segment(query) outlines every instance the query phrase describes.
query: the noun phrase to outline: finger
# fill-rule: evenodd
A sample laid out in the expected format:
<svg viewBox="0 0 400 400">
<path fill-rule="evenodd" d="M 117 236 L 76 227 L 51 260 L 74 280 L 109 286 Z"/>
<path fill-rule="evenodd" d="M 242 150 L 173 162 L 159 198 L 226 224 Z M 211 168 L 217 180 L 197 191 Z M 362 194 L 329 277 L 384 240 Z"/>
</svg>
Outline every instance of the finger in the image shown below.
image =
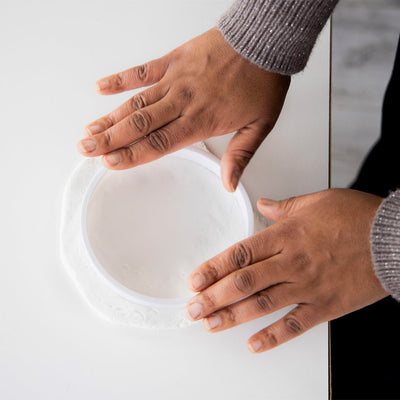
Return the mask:
<svg viewBox="0 0 400 400">
<path fill-rule="evenodd" d="M 126 91 L 151 85 L 161 80 L 168 68 L 168 56 L 163 57 L 143 64 L 109 76 L 102 78 L 96 82 L 96 90 L 101 94 L 111 94 L 120 93 Z"/>
<path fill-rule="evenodd" d="M 190 290 L 195 291 L 203 290 L 233 272 L 278 254 L 282 250 L 282 245 L 280 241 L 276 239 L 276 233 L 277 229 L 274 225 L 234 245 L 201 265 L 192 272 L 188 279 L 188 286 Z"/>
<path fill-rule="evenodd" d="M 226 190 L 230 192 L 235 191 L 242 173 L 252 157 L 268 133 L 263 126 L 254 124 L 254 125 L 240 130 L 233 136 L 228 145 L 226 150 L 221 159 L 221 176 L 223 184 Z"/>
<path fill-rule="evenodd" d="M 204 318 L 203 323 L 204 328 L 211 332 L 215 332 L 222 331 L 272 313 L 285 307 L 295 303 L 296 296 L 290 283 L 283 283 L 271 287 L 261 291 L 241 301 L 226 307 Z"/>
<path fill-rule="evenodd" d="M 83 155 L 92 157 L 105 154 L 121 148 L 130 144 L 145 136 L 166 124 L 176 119 L 180 113 L 180 109 L 177 103 L 169 101 L 169 99 L 165 98 L 158 102 L 135 112 L 124 119 L 116 125 L 99 134 L 83 140 L 79 143 L 79 150 Z"/>
<path fill-rule="evenodd" d="M 285 270 L 282 266 L 281 261 L 282 256 L 278 255 L 232 273 L 211 286 L 205 289 L 190 300 L 186 308 L 186 313 L 189 319 L 196 320 L 203 318 L 212 313 L 224 307 L 249 296 L 271 286 L 285 281 Z"/>
<path fill-rule="evenodd" d="M 257 333 L 248 340 L 247 346 L 250 351 L 254 353 L 260 353 L 269 350 L 282 344 L 294 338 L 299 336 L 308 330 L 320 323 L 324 322 L 324 319 L 319 316 L 319 314 L 311 304 L 300 304 L 281 319 L 273 324 Z"/>
<path fill-rule="evenodd" d="M 266 217 L 275 221 L 277 221 L 293 215 L 297 212 L 303 208 L 308 206 L 322 199 L 328 195 L 328 190 L 318 192 L 314 193 L 286 199 L 279 201 L 277 201 L 265 198 L 259 199 L 257 203 L 257 206 L 260 212 Z"/>
<path fill-rule="evenodd" d="M 103 157 L 103 165 L 109 169 L 120 170 L 134 167 L 157 159 L 167 154 L 178 150 L 200 140 L 201 138 L 193 134 L 190 128 L 190 121 L 186 118 L 180 117 L 156 130 L 154 130 L 140 140 L 126 147 L 113 152 Z"/>
<path fill-rule="evenodd" d="M 168 92 L 168 88 L 163 85 L 157 85 L 137 94 L 117 108 L 105 116 L 89 124 L 85 128 L 85 135 L 90 136 L 98 134 L 115 125 L 134 112 L 140 109 L 144 108 L 161 100 Z"/>
</svg>

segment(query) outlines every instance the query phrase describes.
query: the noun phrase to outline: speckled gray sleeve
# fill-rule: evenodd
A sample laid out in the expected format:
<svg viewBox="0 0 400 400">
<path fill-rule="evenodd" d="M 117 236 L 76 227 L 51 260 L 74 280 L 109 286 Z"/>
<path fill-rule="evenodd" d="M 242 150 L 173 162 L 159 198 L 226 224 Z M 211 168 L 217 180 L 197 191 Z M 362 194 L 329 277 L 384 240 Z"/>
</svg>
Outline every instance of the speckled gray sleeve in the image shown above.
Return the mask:
<svg viewBox="0 0 400 400">
<path fill-rule="evenodd" d="M 371 250 L 376 273 L 386 291 L 395 298 L 400 301 L 400 188 L 398 190 L 390 194 L 381 204 L 375 217 L 371 231 Z"/>
<path fill-rule="evenodd" d="M 301 71 L 305 66 L 318 35 L 322 29 L 339 0 L 236 0 L 230 8 L 221 18 L 218 23 L 218 27 L 230 45 L 239 53 L 260 67 L 273 72 L 290 75 Z"/>
</svg>

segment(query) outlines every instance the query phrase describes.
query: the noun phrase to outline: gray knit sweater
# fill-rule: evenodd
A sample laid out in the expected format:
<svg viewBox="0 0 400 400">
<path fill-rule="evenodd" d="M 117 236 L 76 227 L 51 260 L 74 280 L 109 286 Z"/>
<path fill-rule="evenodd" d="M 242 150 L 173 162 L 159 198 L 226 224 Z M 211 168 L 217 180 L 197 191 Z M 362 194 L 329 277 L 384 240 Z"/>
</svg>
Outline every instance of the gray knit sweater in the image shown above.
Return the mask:
<svg viewBox="0 0 400 400">
<path fill-rule="evenodd" d="M 299 72 L 305 67 L 312 49 L 319 34 L 339 0 L 236 0 L 219 21 L 218 27 L 228 42 L 235 50 L 246 58 L 260 67 L 270 71 L 289 75 Z M 371 232 L 371 251 L 376 273 L 386 291 L 400 301 L 400 190 L 397 190 L 382 202 L 374 220 Z"/>
</svg>

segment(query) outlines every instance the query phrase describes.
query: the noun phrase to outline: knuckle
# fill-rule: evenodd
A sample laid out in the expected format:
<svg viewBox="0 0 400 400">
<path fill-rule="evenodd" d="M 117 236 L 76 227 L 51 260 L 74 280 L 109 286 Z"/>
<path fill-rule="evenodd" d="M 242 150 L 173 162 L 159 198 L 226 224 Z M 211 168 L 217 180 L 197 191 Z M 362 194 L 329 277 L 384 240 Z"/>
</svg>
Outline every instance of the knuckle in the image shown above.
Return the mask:
<svg viewBox="0 0 400 400">
<path fill-rule="evenodd" d="M 279 345 L 278 339 L 275 334 L 276 333 L 270 332 L 272 331 L 267 331 L 265 335 L 265 338 L 267 342 L 268 342 L 271 347 L 275 347 Z"/>
<path fill-rule="evenodd" d="M 256 295 L 256 299 L 255 304 L 257 310 L 262 313 L 267 313 L 271 312 L 274 308 L 274 303 L 270 295 L 267 290 L 260 292 Z"/>
<path fill-rule="evenodd" d="M 270 347 L 275 347 L 279 344 L 277 336 L 272 332 L 268 330 L 265 333 L 265 341 L 269 343 Z"/>
<path fill-rule="evenodd" d="M 292 316 L 289 316 L 284 319 L 284 323 L 287 331 L 290 335 L 297 335 L 301 334 L 304 330 L 303 326 L 302 325 L 298 319 Z"/>
<path fill-rule="evenodd" d="M 229 307 L 229 306 L 220 311 L 220 315 L 221 314 L 223 320 L 229 324 L 227 325 L 231 325 L 236 323 L 236 317 L 235 313 L 232 308 L 232 307 Z"/>
<path fill-rule="evenodd" d="M 122 73 L 119 73 L 114 75 L 114 87 L 115 89 L 119 89 L 123 87 L 123 77 Z"/>
<path fill-rule="evenodd" d="M 298 242 L 301 237 L 300 229 L 299 224 L 296 219 L 291 219 L 289 220 L 284 220 L 281 226 L 280 235 L 281 240 L 284 242 Z M 285 205 L 282 206 L 285 207 Z"/>
<path fill-rule="evenodd" d="M 140 112 L 136 112 L 129 117 L 129 124 L 132 130 L 135 131 L 145 134 L 148 132 L 150 124 L 149 118 L 150 120 L 150 118 L 148 113 Z"/>
<path fill-rule="evenodd" d="M 307 253 L 303 251 L 297 251 L 293 256 L 292 262 L 295 266 L 296 265 L 301 268 L 304 268 L 310 265 L 312 262 L 311 256 Z"/>
<path fill-rule="evenodd" d="M 149 68 L 148 64 L 142 64 L 136 68 L 136 76 L 138 80 L 143 82 L 147 81 L 148 77 L 148 72 Z"/>
<path fill-rule="evenodd" d="M 111 131 L 105 131 L 103 134 L 103 143 L 106 148 L 111 148 L 112 146 L 112 136 L 110 132 Z"/>
<path fill-rule="evenodd" d="M 295 209 L 297 202 L 297 198 L 294 196 L 282 201 L 281 204 L 284 211 L 288 214 L 290 214 L 295 211 Z"/>
<path fill-rule="evenodd" d="M 252 255 L 251 250 L 249 246 L 243 243 L 240 243 L 235 246 L 233 251 L 231 255 L 231 263 L 236 269 L 240 269 L 249 265 L 252 263 Z"/>
<path fill-rule="evenodd" d="M 235 289 L 243 293 L 247 293 L 251 292 L 254 288 L 255 286 L 255 282 L 254 275 L 250 271 L 244 270 L 240 270 L 235 274 L 233 282 Z"/>
<path fill-rule="evenodd" d="M 200 298 L 202 299 L 200 301 L 204 304 L 206 309 L 208 310 L 212 310 L 215 309 L 215 305 L 216 303 L 214 299 L 211 295 L 206 293 L 202 293 Z"/>
<path fill-rule="evenodd" d="M 105 117 L 104 116 L 104 120 L 103 122 L 105 126 L 106 127 L 110 127 L 114 125 L 115 125 L 116 121 L 114 117 L 111 114 L 109 115 Z"/>
<path fill-rule="evenodd" d="M 249 150 L 243 149 L 237 149 L 233 150 L 232 155 L 235 161 L 239 166 L 243 168 L 247 166 L 254 154 L 254 152 Z"/>
<path fill-rule="evenodd" d="M 138 94 L 134 96 L 133 96 L 131 100 L 131 107 L 132 111 L 135 111 L 140 109 L 146 107 L 146 102 L 144 97 L 143 94 Z"/>
<path fill-rule="evenodd" d="M 130 164 L 134 163 L 135 159 L 134 150 L 133 151 L 133 146 L 128 146 L 127 148 L 126 146 L 125 153 L 126 161 Z"/>
<path fill-rule="evenodd" d="M 165 130 L 161 129 L 160 129 L 156 131 L 155 131 L 148 135 L 147 140 L 148 143 L 152 149 L 160 153 L 167 153 L 171 147 L 171 145 L 170 140 Z"/>
<path fill-rule="evenodd" d="M 278 346 L 279 342 L 277 337 L 276 334 L 269 329 L 265 329 L 257 335 L 257 339 L 261 341 L 262 345 L 262 348 L 272 348 Z"/>
<path fill-rule="evenodd" d="M 188 102 L 192 101 L 195 95 L 194 89 L 193 88 L 185 87 L 179 91 L 179 96 L 183 101 Z"/>
<path fill-rule="evenodd" d="M 264 139 L 268 134 L 270 132 L 271 132 L 275 124 L 275 120 L 271 119 L 266 119 L 268 120 L 265 120 L 263 127 Z"/>
<path fill-rule="evenodd" d="M 267 112 L 265 113 L 264 118 L 259 119 L 256 126 L 259 130 L 259 136 L 260 144 L 267 136 L 274 127 L 278 116 L 273 113 L 270 108 L 267 108 Z"/>
<path fill-rule="evenodd" d="M 207 269 L 205 273 L 207 280 L 208 281 L 217 282 L 215 281 L 219 280 L 219 273 L 217 264 L 214 263 L 216 262 L 210 261 L 209 260 L 207 267 Z"/>
</svg>

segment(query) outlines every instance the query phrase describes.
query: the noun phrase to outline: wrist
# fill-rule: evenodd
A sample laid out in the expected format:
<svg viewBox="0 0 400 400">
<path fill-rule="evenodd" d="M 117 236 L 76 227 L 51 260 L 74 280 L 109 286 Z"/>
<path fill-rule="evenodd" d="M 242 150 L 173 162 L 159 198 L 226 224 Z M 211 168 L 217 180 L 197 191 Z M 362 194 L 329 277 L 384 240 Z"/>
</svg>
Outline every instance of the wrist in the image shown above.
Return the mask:
<svg viewBox="0 0 400 400">
<path fill-rule="evenodd" d="M 400 300 L 400 190 L 397 190 L 384 199 L 378 209 L 374 220 L 372 226 L 370 239 L 372 256 L 375 272 L 385 290 L 398 300 Z"/>
</svg>

